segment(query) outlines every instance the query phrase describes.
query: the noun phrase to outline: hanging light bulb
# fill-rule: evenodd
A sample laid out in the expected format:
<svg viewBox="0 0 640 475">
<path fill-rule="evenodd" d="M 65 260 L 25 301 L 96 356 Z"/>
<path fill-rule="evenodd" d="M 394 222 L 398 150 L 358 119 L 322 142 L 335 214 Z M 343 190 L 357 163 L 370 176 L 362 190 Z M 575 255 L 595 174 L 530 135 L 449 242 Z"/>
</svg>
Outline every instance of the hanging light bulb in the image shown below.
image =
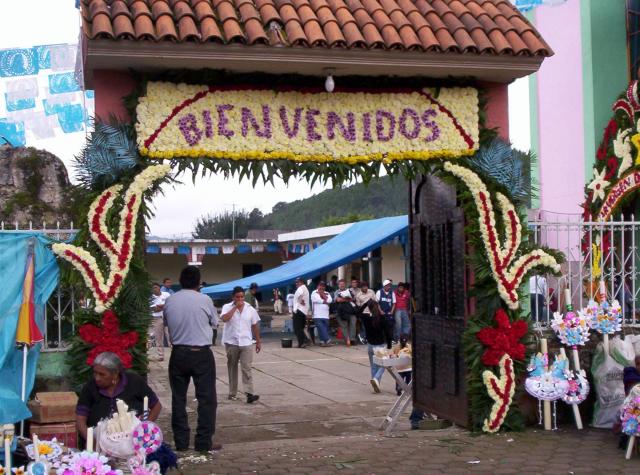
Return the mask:
<svg viewBox="0 0 640 475">
<path fill-rule="evenodd" d="M 335 82 L 332 75 L 330 74 L 329 74 L 326 79 L 325 84 L 325 90 L 329 93 L 333 92 L 335 88 Z"/>
</svg>

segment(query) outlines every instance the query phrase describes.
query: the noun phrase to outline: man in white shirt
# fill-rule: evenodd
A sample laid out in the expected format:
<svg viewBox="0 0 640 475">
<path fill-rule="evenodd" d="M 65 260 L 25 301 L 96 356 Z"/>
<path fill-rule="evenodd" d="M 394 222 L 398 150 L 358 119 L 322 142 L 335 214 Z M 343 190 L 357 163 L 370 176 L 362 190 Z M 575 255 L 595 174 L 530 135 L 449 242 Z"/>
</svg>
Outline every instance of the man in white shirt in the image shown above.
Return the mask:
<svg viewBox="0 0 640 475">
<path fill-rule="evenodd" d="M 288 309 L 288 313 L 291 315 L 293 315 L 294 311 L 293 312 L 294 302 L 294 293 L 290 291 L 289 292 L 286 297 Z"/>
<path fill-rule="evenodd" d="M 318 333 L 321 342 L 319 346 L 331 346 L 329 331 L 329 316 L 330 310 L 329 306 L 332 301 L 332 297 L 326 290 L 326 283 L 320 280 L 316 290 L 311 293 L 311 300 L 313 307 L 313 317 Z"/>
<path fill-rule="evenodd" d="M 163 311 L 166 299 L 171 295 L 169 293 L 161 291 L 161 287 L 158 283 L 154 283 L 152 287 L 152 293 L 150 305 L 153 319 L 151 329 L 155 340 L 156 350 L 160 361 L 163 361 L 164 357 L 164 330 Z"/>
<path fill-rule="evenodd" d="M 222 336 L 222 342 L 226 347 L 229 382 L 229 400 L 236 400 L 238 381 L 238 362 L 241 367 L 243 388 L 247 397 L 246 401 L 250 404 L 258 400 L 259 396 L 254 394 L 251 367 L 253 359 L 254 343 L 255 339 L 255 352 L 259 353 L 261 349 L 260 331 L 259 327 L 260 319 L 256 310 L 244 300 L 245 294 L 243 287 L 235 287 L 232 294 L 232 302 L 225 304 L 221 310 L 221 314 L 224 324 Z"/>
<path fill-rule="evenodd" d="M 306 348 L 306 337 L 304 333 L 304 330 L 307 318 L 309 314 L 310 304 L 309 292 L 302 278 L 297 278 L 295 282 L 296 288 L 293 301 L 293 320 L 294 332 L 296 335 L 298 342 L 298 348 Z"/>
<path fill-rule="evenodd" d="M 534 275 L 529 279 L 530 293 L 531 315 L 536 322 L 547 321 L 548 317 L 547 308 L 545 304 L 548 296 L 548 290 L 546 278 L 544 276 Z"/>
</svg>

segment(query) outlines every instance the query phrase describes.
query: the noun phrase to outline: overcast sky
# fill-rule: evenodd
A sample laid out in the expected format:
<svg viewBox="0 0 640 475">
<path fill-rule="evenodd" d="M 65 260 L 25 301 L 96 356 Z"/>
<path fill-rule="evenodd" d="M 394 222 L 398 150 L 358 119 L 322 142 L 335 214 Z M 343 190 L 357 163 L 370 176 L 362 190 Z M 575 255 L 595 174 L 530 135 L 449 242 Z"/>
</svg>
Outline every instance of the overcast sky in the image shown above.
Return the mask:
<svg viewBox="0 0 640 475">
<path fill-rule="evenodd" d="M 310 196 L 323 190 L 323 186 L 317 185 L 312 189 L 306 182 L 296 181 L 289 184 L 276 183 L 275 187 L 268 185 L 258 185 L 254 189 L 246 179 L 240 183 L 235 179 L 227 180 L 213 176 L 197 179 L 196 184 L 192 184 L 191 176 L 184 175 L 180 177 L 184 184 L 164 190 L 165 194 L 156 198 L 153 203 L 156 216 L 149 224 L 151 234 L 164 236 L 189 234 L 197 218 L 202 215 L 232 209 L 233 205 L 238 209 L 250 209 L 257 207 L 265 213 L 269 212 L 274 204 L 281 201 L 292 201 Z M 79 15 L 74 6 L 75 0 L 0 0 L 0 49 L 59 43 L 77 43 L 79 27 Z M 530 148 L 529 135 L 528 82 L 525 78 L 511 85 L 509 90 L 511 139 L 516 147 L 526 150 Z M 73 181 L 73 172 L 69 167 L 74 155 L 78 153 L 85 140 L 83 132 L 69 135 L 61 134 L 54 139 L 44 140 L 29 145 L 46 149 L 60 157 L 66 163 Z"/>
</svg>

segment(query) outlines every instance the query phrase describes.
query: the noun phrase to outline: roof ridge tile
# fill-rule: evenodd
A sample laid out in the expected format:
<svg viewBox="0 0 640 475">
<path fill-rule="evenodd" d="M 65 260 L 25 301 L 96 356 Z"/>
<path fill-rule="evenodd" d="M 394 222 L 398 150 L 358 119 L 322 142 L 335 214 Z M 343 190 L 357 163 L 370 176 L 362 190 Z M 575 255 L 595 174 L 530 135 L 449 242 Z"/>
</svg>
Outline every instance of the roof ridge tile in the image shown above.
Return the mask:
<svg viewBox="0 0 640 475">
<path fill-rule="evenodd" d="M 206 42 L 213 41 L 219 43 L 224 43 L 224 39 L 222 33 L 218 24 L 214 18 L 210 17 L 206 17 L 202 19 L 200 25 L 201 37 L 201 41 Z"/>
<path fill-rule="evenodd" d="M 178 0 L 173 4 L 172 9 L 173 7 L 174 16 L 178 21 L 185 16 L 189 16 L 195 20 L 195 14 L 188 4 L 183 0 Z"/>
<path fill-rule="evenodd" d="M 338 24 L 336 20 L 331 21 L 327 21 L 323 26 L 323 31 L 327 39 L 327 43 L 329 47 L 346 47 L 347 41 L 343 33 Z"/>
<path fill-rule="evenodd" d="M 551 56 L 553 52 L 530 22 L 507 0 L 80 0 L 80 7 L 83 32 L 88 39 L 118 39 L 134 41 L 148 40 L 182 42 L 256 44 L 276 46 L 379 49 L 451 53 L 526 56 Z M 280 24 L 279 41 L 273 42 L 272 23 Z"/>
<path fill-rule="evenodd" d="M 165 15 L 169 15 L 173 18 L 173 12 L 171 8 L 166 1 L 157 1 L 153 3 L 151 8 L 152 18 L 156 21 L 160 16 Z"/>
<path fill-rule="evenodd" d="M 177 40 L 178 34 L 176 30 L 175 23 L 173 17 L 169 14 L 164 13 L 160 15 L 155 22 L 156 38 L 159 40 L 170 39 Z"/>
<path fill-rule="evenodd" d="M 114 34 L 115 39 L 124 39 L 131 38 L 135 37 L 135 31 L 133 25 L 129 16 L 124 14 L 120 14 L 113 18 L 112 23 Z"/>
</svg>

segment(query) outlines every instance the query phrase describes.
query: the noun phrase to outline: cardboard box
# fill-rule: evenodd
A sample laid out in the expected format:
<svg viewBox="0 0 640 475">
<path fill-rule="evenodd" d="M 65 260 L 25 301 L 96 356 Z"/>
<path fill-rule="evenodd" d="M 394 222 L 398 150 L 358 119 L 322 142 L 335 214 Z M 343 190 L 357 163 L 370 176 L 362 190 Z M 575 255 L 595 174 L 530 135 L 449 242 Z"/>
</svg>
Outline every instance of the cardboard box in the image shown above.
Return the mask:
<svg viewBox="0 0 640 475">
<path fill-rule="evenodd" d="M 31 421 L 38 423 L 53 423 L 75 421 L 75 411 L 78 398 L 74 392 L 44 392 L 36 394 L 35 400 L 29 401 L 28 406 L 32 414 Z"/>
<path fill-rule="evenodd" d="M 47 424 L 42 424 L 31 422 L 28 434 L 30 436 L 34 434 L 38 435 L 39 439 L 44 440 L 50 440 L 55 438 L 66 447 L 71 448 L 78 448 L 76 427 L 74 422 Z"/>
</svg>

